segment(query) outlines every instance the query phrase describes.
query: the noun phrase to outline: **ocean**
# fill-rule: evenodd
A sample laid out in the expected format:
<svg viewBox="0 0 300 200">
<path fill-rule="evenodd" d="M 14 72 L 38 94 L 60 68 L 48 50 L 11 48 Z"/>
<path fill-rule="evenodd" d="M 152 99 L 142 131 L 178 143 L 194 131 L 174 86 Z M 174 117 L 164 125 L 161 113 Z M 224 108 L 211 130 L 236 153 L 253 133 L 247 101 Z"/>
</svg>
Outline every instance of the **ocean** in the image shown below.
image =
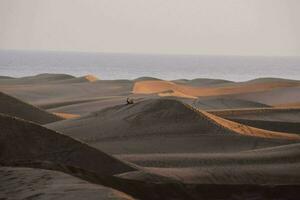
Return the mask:
<svg viewBox="0 0 300 200">
<path fill-rule="evenodd" d="M 139 77 L 148 76 L 169 80 L 181 79 L 208 78 L 223 79 L 235 81 L 244 81 L 264 77 L 274 77 L 300 80 L 300 57 L 269 57 L 221 56 L 175 55 L 157 55 L 135 54 L 93 53 L 66 52 L 28 51 L 0 50 L 0 76 L 7 76 L 18 77 L 34 75 L 42 73 L 61 73 L 79 76 L 90 74 L 94 75 L 101 79 L 134 79 Z"/>
</svg>

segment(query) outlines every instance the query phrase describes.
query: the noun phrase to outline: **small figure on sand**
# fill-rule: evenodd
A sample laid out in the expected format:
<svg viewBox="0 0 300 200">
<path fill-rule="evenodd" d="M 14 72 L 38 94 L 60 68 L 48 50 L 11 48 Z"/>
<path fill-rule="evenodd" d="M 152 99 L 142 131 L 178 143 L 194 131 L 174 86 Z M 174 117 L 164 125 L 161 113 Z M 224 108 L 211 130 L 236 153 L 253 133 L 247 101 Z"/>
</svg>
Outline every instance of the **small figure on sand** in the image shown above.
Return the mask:
<svg viewBox="0 0 300 200">
<path fill-rule="evenodd" d="M 131 99 L 128 97 L 126 101 L 127 103 L 127 105 L 132 104 L 134 103 L 133 99 Z"/>
</svg>

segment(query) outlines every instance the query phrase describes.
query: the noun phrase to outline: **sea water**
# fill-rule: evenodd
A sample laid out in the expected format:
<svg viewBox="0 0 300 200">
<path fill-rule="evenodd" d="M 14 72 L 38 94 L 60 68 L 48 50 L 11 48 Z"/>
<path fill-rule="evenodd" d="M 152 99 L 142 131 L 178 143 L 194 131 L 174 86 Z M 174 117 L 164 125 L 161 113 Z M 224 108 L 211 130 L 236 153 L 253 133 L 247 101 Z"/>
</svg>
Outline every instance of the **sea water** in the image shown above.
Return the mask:
<svg viewBox="0 0 300 200">
<path fill-rule="evenodd" d="M 138 54 L 88 53 L 33 51 L 0 50 L 0 76 L 7 76 L 18 77 L 34 75 L 42 73 L 61 73 L 82 76 L 88 74 L 92 74 L 101 79 L 134 79 L 139 77 L 148 76 L 169 80 L 182 79 L 206 78 L 223 79 L 235 81 L 243 81 L 263 77 L 274 77 L 300 80 L 300 57 L 275 57 L 215 56 L 193 55 L 154 55 Z"/>
</svg>

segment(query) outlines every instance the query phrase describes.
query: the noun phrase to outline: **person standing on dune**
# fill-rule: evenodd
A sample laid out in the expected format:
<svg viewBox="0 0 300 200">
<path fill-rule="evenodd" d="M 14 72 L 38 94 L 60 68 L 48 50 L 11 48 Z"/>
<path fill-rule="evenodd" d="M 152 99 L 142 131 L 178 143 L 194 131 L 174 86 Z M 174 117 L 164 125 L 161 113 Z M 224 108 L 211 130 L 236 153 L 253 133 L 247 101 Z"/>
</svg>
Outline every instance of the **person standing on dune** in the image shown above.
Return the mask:
<svg viewBox="0 0 300 200">
<path fill-rule="evenodd" d="M 133 101 L 133 99 L 130 99 L 129 97 L 126 99 L 127 105 L 135 103 Z"/>
</svg>

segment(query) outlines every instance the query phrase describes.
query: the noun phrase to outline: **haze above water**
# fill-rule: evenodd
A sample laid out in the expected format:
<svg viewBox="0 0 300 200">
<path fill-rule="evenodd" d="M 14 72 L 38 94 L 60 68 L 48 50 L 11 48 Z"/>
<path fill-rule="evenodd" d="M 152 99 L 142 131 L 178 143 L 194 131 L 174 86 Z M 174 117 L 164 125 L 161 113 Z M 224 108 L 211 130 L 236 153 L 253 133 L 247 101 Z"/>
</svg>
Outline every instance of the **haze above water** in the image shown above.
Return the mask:
<svg viewBox="0 0 300 200">
<path fill-rule="evenodd" d="M 87 74 L 91 74 L 95 75 L 101 79 L 132 79 L 144 76 L 150 76 L 170 80 L 183 78 L 187 79 L 200 78 L 216 78 L 237 81 L 243 81 L 263 77 L 273 77 L 293 79 L 300 79 L 300 57 L 252 57 L 230 56 L 208 56 L 186 55 L 145 55 L 123 54 L 97 53 L 51 52 L 19 51 L 3 50 L 0 53 L 0 75 L 18 77 L 34 75 L 41 73 L 62 73 L 80 76 Z"/>
</svg>

